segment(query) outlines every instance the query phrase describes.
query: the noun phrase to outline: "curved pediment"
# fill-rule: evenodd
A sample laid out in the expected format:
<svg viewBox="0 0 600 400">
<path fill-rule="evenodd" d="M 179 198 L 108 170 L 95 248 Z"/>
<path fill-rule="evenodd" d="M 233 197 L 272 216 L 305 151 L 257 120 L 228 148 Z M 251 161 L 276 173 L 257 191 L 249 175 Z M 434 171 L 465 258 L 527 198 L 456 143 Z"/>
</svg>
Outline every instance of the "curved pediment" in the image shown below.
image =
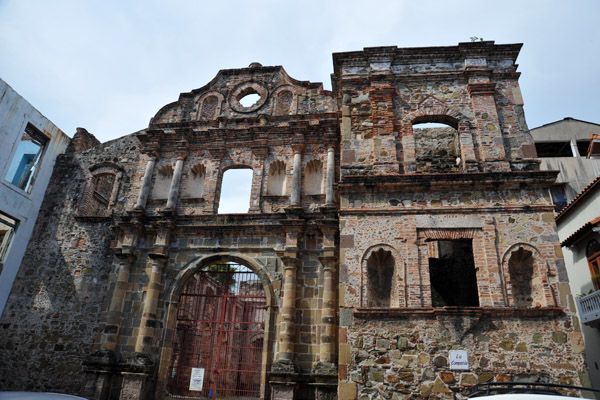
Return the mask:
<svg viewBox="0 0 600 400">
<path fill-rule="evenodd" d="M 257 63 L 253 63 L 247 68 L 222 70 L 204 87 L 180 94 L 179 100 L 163 107 L 150 122 L 150 126 L 188 122 L 202 124 L 209 124 L 215 120 L 249 118 L 264 116 L 281 117 L 333 112 L 337 111 L 337 106 L 332 93 L 323 89 L 322 83 L 313 83 L 306 81 L 299 81 L 290 77 L 281 66 L 264 67 Z"/>
</svg>

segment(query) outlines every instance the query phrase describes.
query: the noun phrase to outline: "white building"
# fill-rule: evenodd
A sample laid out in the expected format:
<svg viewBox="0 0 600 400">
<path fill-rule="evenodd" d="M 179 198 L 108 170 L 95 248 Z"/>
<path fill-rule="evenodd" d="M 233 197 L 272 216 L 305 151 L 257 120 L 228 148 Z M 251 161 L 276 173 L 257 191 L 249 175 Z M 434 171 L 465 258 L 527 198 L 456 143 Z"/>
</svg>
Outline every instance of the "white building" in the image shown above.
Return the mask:
<svg viewBox="0 0 600 400">
<path fill-rule="evenodd" d="M 561 120 L 543 125 L 530 131 L 534 139 L 537 154 L 541 161 L 540 169 L 545 170 L 560 170 L 555 184 L 551 190 L 552 198 L 556 211 L 560 211 L 564 206 L 572 200 L 593 180 L 600 174 L 600 158 L 591 157 L 587 158 L 591 134 L 600 134 L 600 125 L 568 117 Z"/>
<path fill-rule="evenodd" d="M 0 316 L 1 316 L 32 232 L 57 156 L 65 151 L 70 140 L 64 133 L 0 78 Z"/>
</svg>

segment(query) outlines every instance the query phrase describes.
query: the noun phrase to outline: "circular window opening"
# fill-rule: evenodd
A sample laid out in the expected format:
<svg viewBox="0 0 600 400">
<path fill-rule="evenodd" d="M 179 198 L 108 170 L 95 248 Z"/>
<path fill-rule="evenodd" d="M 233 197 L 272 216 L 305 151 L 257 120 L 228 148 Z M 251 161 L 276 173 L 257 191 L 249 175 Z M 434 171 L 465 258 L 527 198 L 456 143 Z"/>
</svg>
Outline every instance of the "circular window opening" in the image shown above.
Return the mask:
<svg viewBox="0 0 600 400">
<path fill-rule="evenodd" d="M 241 93 L 239 98 L 237 99 L 238 101 L 242 106 L 247 108 L 256 105 L 261 98 L 261 97 L 256 91 L 252 90 L 245 93 Z"/>
</svg>

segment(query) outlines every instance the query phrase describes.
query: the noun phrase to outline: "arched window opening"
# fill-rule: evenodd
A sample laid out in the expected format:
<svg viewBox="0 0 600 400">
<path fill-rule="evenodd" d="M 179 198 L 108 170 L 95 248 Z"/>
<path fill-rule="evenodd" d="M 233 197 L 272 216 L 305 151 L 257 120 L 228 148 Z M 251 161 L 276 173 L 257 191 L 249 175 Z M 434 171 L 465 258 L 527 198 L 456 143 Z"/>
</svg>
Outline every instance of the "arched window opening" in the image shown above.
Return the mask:
<svg viewBox="0 0 600 400">
<path fill-rule="evenodd" d="M 216 111 L 218 107 L 218 100 L 217 96 L 212 95 L 205 98 L 202 103 L 201 112 L 201 118 L 206 119 L 214 119 Z"/>
<path fill-rule="evenodd" d="M 380 249 L 373 252 L 367 260 L 367 281 L 368 307 L 376 307 L 389 308 L 391 304 L 391 299 L 392 287 L 395 265 L 395 261 L 390 251 Z"/>
<path fill-rule="evenodd" d="M 415 143 L 416 171 L 422 173 L 447 173 L 458 172 L 461 168 L 460 149 L 459 140 L 456 122 L 453 119 L 440 117 L 422 117 L 413 121 L 413 132 Z"/>
<path fill-rule="evenodd" d="M 304 193 L 308 195 L 315 195 L 323 193 L 323 163 L 319 160 L 312 160 L 307 163 L 305 171 L 304 189 Z"/>
<path fill-rule="evenodd" d="M 600 290 L 600 244 L 597 240 L 593 239 L 587 244 L 586 251 L 586 256 L 588 260 L 592 281 L 596 290 Z"/>
<path fill-rule="evenodd" d="M 208 398 L 212 392 L 218 398 L 259 398 L 265 321 L 266 296 L 260 279 L 252 270 L 243 265 L 231 262 L 207 265 L 193 276 L 186 284 L 180 296 L 169 377 L 168 388 L 169 395 Z M 191 374 L 202 374 L 203 383 L 190 387 Z"/>
<path fill-rule="evenodd" d="M 512 293 L 515 307 L 532 307 L 534 299 L 533 287 L 534 275 L 534 260 L 532 252 L 519 247 L 519 249 L 512 253 L 509 259 L 508 264 L 510 280 L 512 288 Z"/>
<path fill-rule="evenodd" d="M 433 307 L 456 306 L 468 307 L 479 306 L 479 302 L 476 273 L 473 254 L 472 239 L 460 239 L 458 240 L 438 240 L 433 242 L 429 249 L 435 254 L 430 254 L 429 267 Z"/>
<path fill-rule="evenodd" d="M 109 209 L 112 193 L 116 178 L 115 174 L 111 173 L 102 173 L 93 176 L 92 181 L 92 190 L 90 202 L 88 206 L 88 214 L 95 215 L 105 215 Z"/>
<path fill-rule="evenodd" d="M 279 160 L 270 164 L 269 168 L 269 172 L 267 190 L 267 194 L 272 195 L 284 195 L 285 191 L 286 177 L 286 166 L 284 162 Z"/>
<path fill-rule="evenodd" d="M 155 177 L 154 183 L 152 191 L 152 199 L 164 199 L 168 198 L 170 187 L 171 182 L 173 174 L 173 169 L 171 165 L 165 165 L 159 168 Z"/>
<path fill-rule="evenodd" d="M 189 174 L 188 178 L 184 182 L 183 192 L 182 197 L 187 198 L 202 198 L 206 172 L 206 168 L 201 164 L 197 164 L 191 168 Z"/>
<path fill-rule="evenodd" d="M 221 192 L 218 211 L 219 214 L 240 213 L 247 213 L 249 209 L 253 173 L 252 169 L 242 168 L 230 169 L 224 172 L 221 187 Z"/>
</svg>

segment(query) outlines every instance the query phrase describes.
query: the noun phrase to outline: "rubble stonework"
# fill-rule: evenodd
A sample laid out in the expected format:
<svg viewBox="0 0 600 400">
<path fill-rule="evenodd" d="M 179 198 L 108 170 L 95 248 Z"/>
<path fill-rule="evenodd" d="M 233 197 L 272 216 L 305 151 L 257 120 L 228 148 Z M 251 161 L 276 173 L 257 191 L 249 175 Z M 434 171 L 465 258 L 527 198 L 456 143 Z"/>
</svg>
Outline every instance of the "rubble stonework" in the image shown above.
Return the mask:
<svg viewBox="0 0 600 400">
<path fill-rule="evenodd" d="M 555 172 L 540 172 L 523 115 L 515 62 L 520 46 L 480 42 L 448 47 L 409 49 L 384 47 L 334 55 L 333 91 L 324 91 L 321 84 L 294 80 L 281 68 L 251 64 L 248 68 L 220 71 L 208 85 L 181 95 L 177 101 L 162 108 L 143 131 L 97 146 L 83 129 L 71 152 L 59 158 L 33 237 L 2 320 L 0 382 L 1 388 L 62 391 L 94 398 L 164 398 L 176 389 L 177 361 L 186 350 L 178 347 L 178 327 L 188 323 L 178 301 L 186 284 L 217 263 L 240 263 L 255 273 L 266 299 L 258 397 L 269 399 L 450 398 L 479 382 L 533 379 L 576 384 L 585 379 L 581 335 L 573 321 L 573 309 L 547 189 L 555 178 Z M 247 214 L 218 214 L 223 174 L 230 168 L 252 169 L 252 189 Z M 450 368 L 449 350 L 466 350 L 470 363 L 468 371 Z M 419 123 L 443 123 L 449 127 L 419 130 Z M 259 99 L 248 107 L 239 100 L 252 93 Z"/>
</svg>

